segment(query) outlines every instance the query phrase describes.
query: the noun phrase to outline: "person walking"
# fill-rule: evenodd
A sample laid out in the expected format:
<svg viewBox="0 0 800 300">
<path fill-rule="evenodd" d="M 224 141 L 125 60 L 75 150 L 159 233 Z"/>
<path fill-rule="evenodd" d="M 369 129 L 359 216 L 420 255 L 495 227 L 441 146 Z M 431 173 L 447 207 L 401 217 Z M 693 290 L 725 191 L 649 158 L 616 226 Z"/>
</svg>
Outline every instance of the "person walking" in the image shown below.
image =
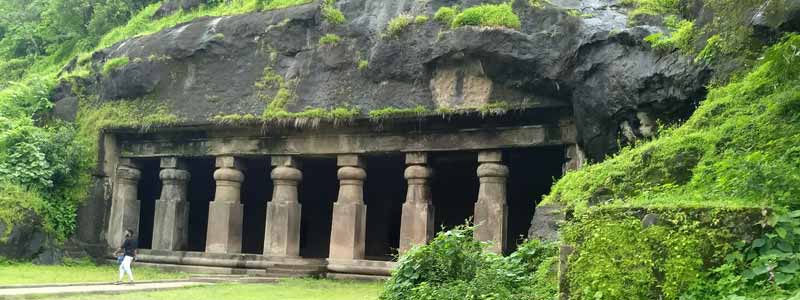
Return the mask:
<svg viewBox="0 0 800 300">
<path fill-rule="evenodd" d="M 128 228 L 125 232 L 125 240 L 120 248 L 115 254 L 116 257 L 123 256 L 119 268 L 119 275 L 118 279 L 115 284 L 121 284 L 124 274 L 127 273 L 130 284 L 134 283 L 134 279 L 133 274 L 131 268 L 131 263 L 135 258 L 138 253 L 138 243 L 136 239 L 134 239 L 134 232 Z"/>
</svg>

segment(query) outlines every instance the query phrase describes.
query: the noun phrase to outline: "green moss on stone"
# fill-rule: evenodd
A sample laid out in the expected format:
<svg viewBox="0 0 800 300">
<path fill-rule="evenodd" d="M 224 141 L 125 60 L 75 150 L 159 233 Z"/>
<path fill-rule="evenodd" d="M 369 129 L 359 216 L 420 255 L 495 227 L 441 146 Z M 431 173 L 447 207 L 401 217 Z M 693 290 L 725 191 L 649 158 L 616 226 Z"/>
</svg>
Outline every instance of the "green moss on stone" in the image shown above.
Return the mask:
<svg viewBox="0 0 800 300">
<path fill-rule="evenodd" d="M 112 71 L 119 69 L 129 64 L 130 60 L 127 56 L 121 56 L 123 57 L 119 57 L 113 58 L 107 61 L 103 66 L 102 71 L 103 75 L 107 75 Z"/>
<path fill-rule="evenodd" d="M 503 4 L 484 4 L 468 8 L 456 15 L 452 23 L 452 27 L 470 26 L 493 27 L 502 27 L 514 29 L 518 29 L 522 26 L 519 18 L 513 10 L 512 6 L 508 3 Z"/>
<path fill-rule="evenodd" d="M 458 8 L 455 6 L 451 7 L 440 7 L 434 15 L 434 20 L 449 27 L 452 24 L 453 20 L 458 13 Z"/>
<path fill-rule="evenodd" d="M 320 38 L 319 43 L 321 45 L 334 45 L 338 44 L 341 40 L 341 37 L 335 34 L 326 34 Z"/>
</svg>

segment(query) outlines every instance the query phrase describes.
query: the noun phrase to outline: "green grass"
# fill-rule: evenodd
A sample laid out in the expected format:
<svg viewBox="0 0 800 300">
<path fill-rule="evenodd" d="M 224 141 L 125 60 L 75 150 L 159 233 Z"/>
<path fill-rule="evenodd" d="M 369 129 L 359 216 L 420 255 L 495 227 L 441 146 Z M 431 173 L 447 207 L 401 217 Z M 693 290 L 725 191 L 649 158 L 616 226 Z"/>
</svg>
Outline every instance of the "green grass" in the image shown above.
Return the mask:
<svg viewBox="0 0 800 300">
<path fill-rule="evenodd" d="M 197 287 L 175 290 L 155 292 L 146 292 L 115 295 L 74 296 L 58 299 L 73 299 L 98 300 L 102 299 L 117 300 L 179 300 L 183 299 L 200 300 L 283 300 L 376 300 L 382 288 L 382 283 L 376 282 L 352 282 L 306 279 L 289 279 L 276 284 L 225 284 Z"/>
<path fill-rule="evenodd" d="M 452 22 L 455 17 L 458 13 L 457 7 L 440 7 L 434 15 L 434 20 L 445 25 L 449 26 Z"/>
<path fill-rule="evenodd" d="M 0 285 L 37 284 L 70 283 L 95 282 L 112 282 L 117 280 L 118 276 L 118 267 L 114 265 L 96 265 L 89 263 L 82 262 L 74 265 L 60 265 L 50 266 L 36 265 L 25 263 L 0 264 Z M 187 273 L 164 272 L 153 268 L 137 267 L 135 263 L 132 266 L 135 279 L 139 281 L 189 278 Z"/>
</svg>

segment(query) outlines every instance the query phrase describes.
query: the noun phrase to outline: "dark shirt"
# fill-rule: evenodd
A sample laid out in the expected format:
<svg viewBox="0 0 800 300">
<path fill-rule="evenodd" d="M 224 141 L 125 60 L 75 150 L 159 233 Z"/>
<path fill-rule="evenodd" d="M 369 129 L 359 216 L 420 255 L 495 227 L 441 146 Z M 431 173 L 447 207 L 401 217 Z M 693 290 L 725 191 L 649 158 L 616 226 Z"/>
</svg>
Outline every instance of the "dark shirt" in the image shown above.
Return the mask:
<svg viewBox="0 0 800 300">
<path fill-rule="evenodd" d="M 137 248 L 138 248 L 138 241 L 133 239 L 126 239 L 123 244 L 121 248 L 124 250 L 124 255 L 126 256 L 135 257 L 135 253 Z"/>
</svg>

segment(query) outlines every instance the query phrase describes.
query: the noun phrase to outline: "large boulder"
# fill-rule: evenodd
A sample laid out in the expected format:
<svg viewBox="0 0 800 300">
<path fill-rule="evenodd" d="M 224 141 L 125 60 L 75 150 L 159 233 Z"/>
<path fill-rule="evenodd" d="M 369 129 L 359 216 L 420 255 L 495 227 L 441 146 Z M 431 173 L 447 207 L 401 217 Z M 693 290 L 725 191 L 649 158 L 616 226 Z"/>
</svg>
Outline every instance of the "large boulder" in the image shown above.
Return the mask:
<svg viewBox="0 0 800 300">
<path fill-rule="evenodd" d="M 61 262 L 63 258 L 63 251 L 61 251 L 54 239 L 44 231 L 39 218 L 34 213 L 27 213 L 21 222 L 11 226 L 0 219 L 0 233 L 6 234 L 0 238 L 0 257 L 11 260 L 32 261 L 39 264 L 57 264 Z"/>
</svg>

